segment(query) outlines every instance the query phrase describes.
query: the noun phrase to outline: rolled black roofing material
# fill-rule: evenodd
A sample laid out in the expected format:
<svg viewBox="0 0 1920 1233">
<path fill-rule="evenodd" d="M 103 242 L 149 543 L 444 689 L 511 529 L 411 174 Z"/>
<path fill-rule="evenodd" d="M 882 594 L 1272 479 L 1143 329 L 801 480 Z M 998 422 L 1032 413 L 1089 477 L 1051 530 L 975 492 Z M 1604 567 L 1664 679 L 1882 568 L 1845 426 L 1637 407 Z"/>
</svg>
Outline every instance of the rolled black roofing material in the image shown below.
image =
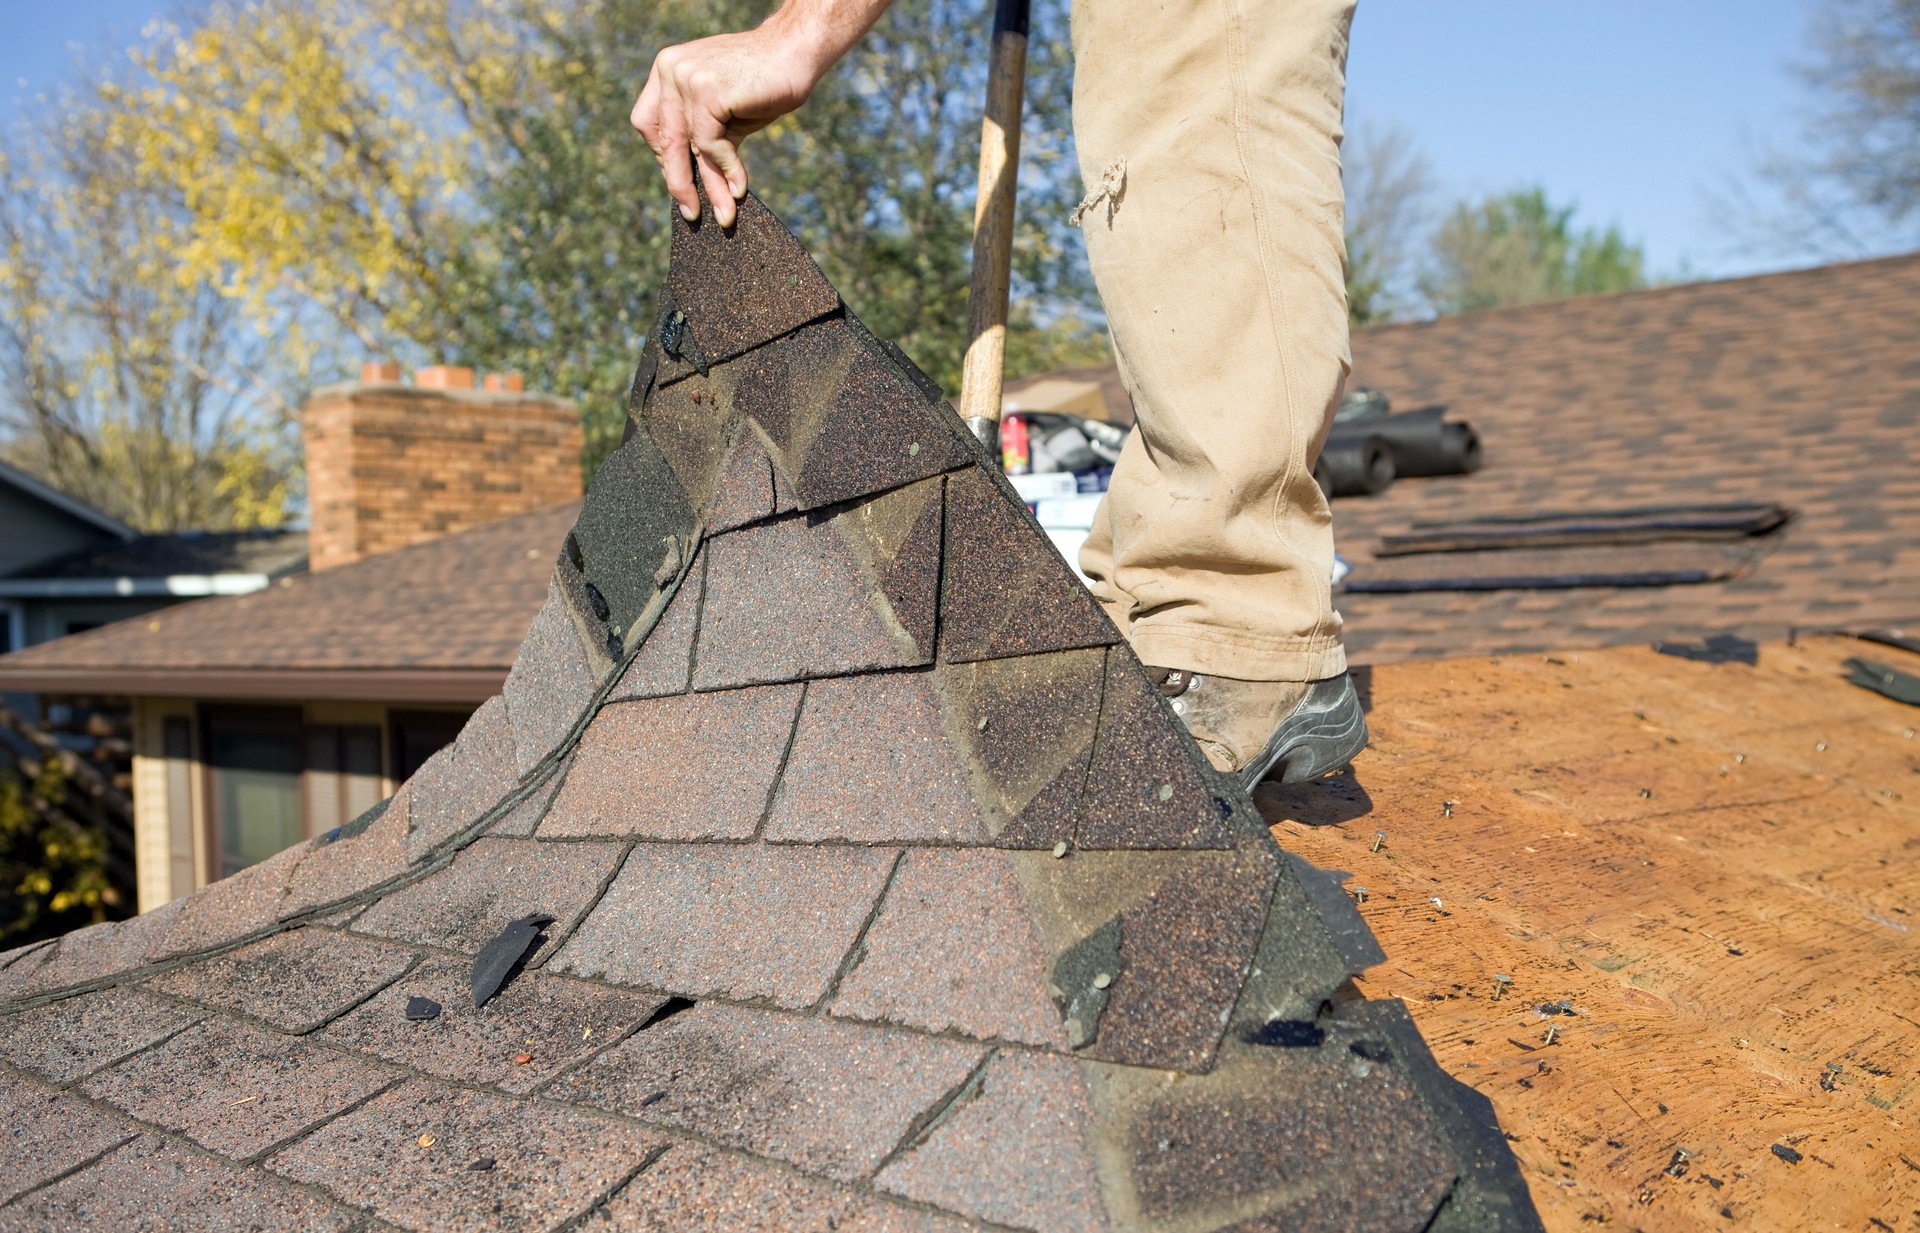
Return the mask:
<svg viewBox="0 0 1920 1233">
<path fill-rule="evenodd" d="M 1329 438 L 1315 466 L 1314 477 L 1328 498 L 1361 495 L 1376 495 L 1391 485 L 1398 474 L 1393 454 L 1386 441 L 1378 436 L 1369 434 L 1357 436 L 1344 435 Z"/>
<path fill-rule="evenodd" d="M 1391 452 L 1398 477 L 1406 478 L 1466 474 L 1478 470 L 1484 462 L 1480 439 L 1468 423 L 1444 421 L 1445 407 L 1433 407 L 1415 411 L 1361 417 L 1336 426 L 1335 437 L 1364 434 L 1381 439 Z"/>
</svg>

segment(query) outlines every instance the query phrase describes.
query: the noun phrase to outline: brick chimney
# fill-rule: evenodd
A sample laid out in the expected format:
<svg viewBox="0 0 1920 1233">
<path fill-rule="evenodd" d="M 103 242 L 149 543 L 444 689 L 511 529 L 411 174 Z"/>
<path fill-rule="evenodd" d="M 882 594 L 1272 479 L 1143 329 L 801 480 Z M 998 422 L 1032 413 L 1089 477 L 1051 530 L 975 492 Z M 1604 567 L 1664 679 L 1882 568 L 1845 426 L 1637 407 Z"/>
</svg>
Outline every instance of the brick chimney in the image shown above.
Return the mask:
<svg viewBox="0 0 1920 1233">
<path fill-rule="evenodd" d="M 438 366 L 420 370 L 411 384 L 402 380 L 397 364 L 368 363 L 358 381 L 320 388 L 302 409 L 310 512 L 310 569 L 326 569 L 504 517 L 558 504 L 581 496 L 582 431 L 576 406 L 568 400 L 526 391 L 520 374 L 494 374 L 477 390 L 472 369 Z"/>
</svg>

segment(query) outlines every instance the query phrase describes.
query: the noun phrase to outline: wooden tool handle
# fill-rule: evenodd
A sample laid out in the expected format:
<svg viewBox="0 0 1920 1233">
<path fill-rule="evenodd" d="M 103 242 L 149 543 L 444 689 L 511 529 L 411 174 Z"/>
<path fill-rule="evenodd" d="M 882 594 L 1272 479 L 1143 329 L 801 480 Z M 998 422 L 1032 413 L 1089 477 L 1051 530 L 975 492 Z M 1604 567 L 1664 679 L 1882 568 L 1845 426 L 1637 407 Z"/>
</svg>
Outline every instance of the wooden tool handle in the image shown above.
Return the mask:
<svg viewBox="0 0 1920 1233">
<path fill-rule="evenodd" d="M 1029 15 L 1029 0 L 998 0 L 993 28 L 986 108 L 983 123 L 969 302 L 969 342 L 964 361 L 959 413 L 973 431 L 991 446 L 1001 414 L 1005 342 Z"/>
</svg>

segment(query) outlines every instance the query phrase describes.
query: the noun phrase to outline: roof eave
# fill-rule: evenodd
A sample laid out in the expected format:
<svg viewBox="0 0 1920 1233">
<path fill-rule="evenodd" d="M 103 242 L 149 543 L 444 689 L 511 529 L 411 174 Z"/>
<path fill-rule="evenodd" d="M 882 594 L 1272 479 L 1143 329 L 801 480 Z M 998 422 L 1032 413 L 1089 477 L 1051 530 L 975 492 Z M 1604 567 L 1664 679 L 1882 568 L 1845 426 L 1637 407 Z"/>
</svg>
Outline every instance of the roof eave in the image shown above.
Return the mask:
<svg viewBox="0 0 1920 1233">
<path fill-rule="evenodd" d="M 181 669 L 0 666 L 0 693 L 15 692 L 220 699 L 362 701 L 404 703 L 478 704 L 500 692 L 509 670 L 505 667 L 442 669 L 366 669 L 360 670 L 277 668 L 191 668 Z"/>
<path fill-rule="evenodd" d="M 39 599 L 174 597 L 187 598 L 249 594 L 264 588 L 273 580 L 267 573 L 220 573 L 200 575 L 123 576 L 65 578 L 25 577 L 0 579 L 0 598 Z"/>
</svg>

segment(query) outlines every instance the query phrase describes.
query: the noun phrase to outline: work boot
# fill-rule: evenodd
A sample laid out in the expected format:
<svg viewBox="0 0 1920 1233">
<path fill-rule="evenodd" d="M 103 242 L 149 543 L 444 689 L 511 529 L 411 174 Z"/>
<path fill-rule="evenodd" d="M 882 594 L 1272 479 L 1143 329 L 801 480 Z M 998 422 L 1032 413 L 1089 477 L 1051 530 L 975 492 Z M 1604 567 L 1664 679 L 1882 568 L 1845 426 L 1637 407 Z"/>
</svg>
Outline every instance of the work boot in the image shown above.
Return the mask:
<svg viewBox="0 0 1920 1233">
<path fill-rule="evenodd" d="M 1149 667 L 1148 674 L 1217 770 L 1237 775 L 1249 791 L 1265 778 L 1291 784 L 1312 779 L 1343 766 L 1367 746 L 1368 732 L 1358 697 L 1347 674 L 1311 683 L 1250 681 Z"/>
</svg>

